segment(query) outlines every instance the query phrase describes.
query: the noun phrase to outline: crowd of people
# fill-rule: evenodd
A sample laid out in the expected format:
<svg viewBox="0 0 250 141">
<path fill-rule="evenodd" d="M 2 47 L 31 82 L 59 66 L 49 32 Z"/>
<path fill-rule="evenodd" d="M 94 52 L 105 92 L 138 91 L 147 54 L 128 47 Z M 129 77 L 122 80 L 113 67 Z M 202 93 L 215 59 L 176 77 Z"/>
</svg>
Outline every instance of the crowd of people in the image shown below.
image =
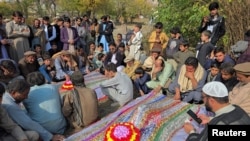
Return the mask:
<svg viewBox="0 0 250 141">
<path fill-rule="evenodd" d="M 85 87 L 84 76 L 92 72 L 99 72 L 108 79 L 100 84 L 102 92 L 114 102 L 109 106 L 123 106 L 134 99 L 137 92 L 141 96 L 151 92 L 155 94 L 164 94 L 168 96 L 172 95 L 173 99 L 195 104 L 204 104 L 207 110 L 216 113 L 212 119 L 200 114 L 203 124 L 250 124 L 250 63 L 248 59 L 250 46 L 250 30 L 246 31 L 244 40 L 249 43 L 247 49 L 238 58 L 234 58 L 226 51 L 224 47 L 216 46 L 218 41 L 226 33 L 224 17 L 218 14 L 219 5 L 216 1 L 209 5 L 210 15 L 203 18 L 199 30 L 201 37 L 194 51 L 189 50 L 189 41 L 182 36 L 180 27 L 173 27 L 170 31 L 170 37 L 163 30 L 163 23 L 159 22 L 155 23 L 155 28 L 150 35 L 148 41 L 149 54 L 146 58 L 142 54 L 142 41 L 144 37 L 141 30 L 142 24 L 134 24 L 133 32 L 124 39 L 120 32 L 115 39 L 113 33 L 115 26 L 108 15 L 102 16 L 100 22 L 96 19 L 89 19 L 87 15 L 72 19 L 66 16 L 57 17 L 51 22 L 49 17 L 38 18 L 33 20 L 33 25 L 27 25 L 21 12 L 17 11 L 13 12 L 11 21 L 4 23 L 2 14 L 0 17 L 0 37 L 1 43 L 0 58 L 0 95 L 2 103 L 0 107 L 0 140 L 43 141 L 56 141 L 65 139 L 64 133 L 68 128 L 78 131 L 98 120 L 98 102 L 95 90 Z M 207 140 L 206 127 L 201 134 L 196 133 L 191 124 L 187 123 L 183 126 L 189 135 L 188 140 Z M 70 92 L 62 97 L 57 86 L 65 82 L 71 82 L 74 87 Z"/>
</svg>

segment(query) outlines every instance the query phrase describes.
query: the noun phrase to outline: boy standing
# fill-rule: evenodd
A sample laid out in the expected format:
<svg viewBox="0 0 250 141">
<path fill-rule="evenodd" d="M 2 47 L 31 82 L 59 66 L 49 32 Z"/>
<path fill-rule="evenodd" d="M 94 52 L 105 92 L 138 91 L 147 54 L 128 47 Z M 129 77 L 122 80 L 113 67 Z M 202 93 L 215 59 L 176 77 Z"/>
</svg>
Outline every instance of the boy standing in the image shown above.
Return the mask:
<svg viewBox="0 0 250 141">
<path fill-rule="evenodd" d="M 135 60 L 139 60 L 140 58 L 141 51 L 140 50 L 142 42 L 142 40 L 143 36 L 141 32 L 142 25 L 140 24 L 136 24 L 134 27 L 134 33 L 131 37 L 128 43 L 129 47 L 130 45 L 129 52 L 128 56 L 130 56 L 134 57 Z"/>
<path fill-rule="evenodd" d="M 174 60 L 176 61 L 178 65 L 177 66 L 177 70 L 184 64 L 186 59 L 189 57 L 193 57 L 196 55 L 191 51 L 189 49 L 189 42 L 186 40 L 185 40 L 181 42 L 180 45 L 180 51 L 179 51 L 173 55 Z"/>
<path fill-rule="evenodd" d="M 202 43 L 199 43 L 196 47 L 196 52 L 197 50 L 196 56 L 199 61 L 199 62 L 204 68 L 206 61 L 206 59 L 208 59 L 213 49 L 215 48 L 213 44 L 212 45 L 210 41 L 211 33 L 211 32 L 207 30 L 205 31 L 203 31 L 201 35 L 201 39 Z"/>
</svg>

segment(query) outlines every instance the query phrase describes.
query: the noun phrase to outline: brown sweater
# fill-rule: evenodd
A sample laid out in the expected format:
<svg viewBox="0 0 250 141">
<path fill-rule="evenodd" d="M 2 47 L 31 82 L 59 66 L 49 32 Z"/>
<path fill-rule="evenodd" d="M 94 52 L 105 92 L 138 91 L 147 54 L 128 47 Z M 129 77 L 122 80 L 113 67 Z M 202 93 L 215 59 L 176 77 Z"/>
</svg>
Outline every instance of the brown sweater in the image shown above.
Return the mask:
<svg viewBox="0 0 250 141">
<path fill-rule="evenodd" d="M 88 88 L 82 87 L 75 87 L 74 90 L 71 91 L 65 94 L 65 95 L 63 98 L 63 104 L 62 111 L 64 115 L 68 120 L 71 126 L 71 128 L 73 128 L 77 129 L 85 127 L 96 121 L 98 117 L 98 102 L 96 94 L 94 91 Z"/>
</svg>

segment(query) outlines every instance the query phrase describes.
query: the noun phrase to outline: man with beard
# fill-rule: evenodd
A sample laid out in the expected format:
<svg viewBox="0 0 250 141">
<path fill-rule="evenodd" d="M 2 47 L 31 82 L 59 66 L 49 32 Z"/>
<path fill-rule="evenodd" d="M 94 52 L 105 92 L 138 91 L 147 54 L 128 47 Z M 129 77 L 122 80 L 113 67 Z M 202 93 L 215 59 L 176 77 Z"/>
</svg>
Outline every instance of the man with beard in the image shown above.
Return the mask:
<svg viewBox="0 0 250 141">
<path fill-rule="evenodd" d="M 32 38 L 32 43 L 31 47 L 34 49 L 35 48 L 34 45 L 36 44 L 40 44 L 42 48 L 42 51 L 45 51 L 45 43 L 46 39 L 44 30 L 40 25 L 40 20 L 38 19 L 34 19 L 33 24 L 32 28 L 31 26 L 32 32 L 34 35 L 33 40 Z"/>
<path fill-rule="evenodd" d="M 236 64 L 238 65 L 234 66 L 234 70 L 236 71 L 236 76 L 239 81 L 239 83 L 234 86 L 232 90 L 229 94 L 229 99 L 230 103 L 234 104 L 239 106 L 247 112 L 250 117 L 250 114 L 250 78 L 250 62 L 244 62 L 246 63 Z"/>
<path fill-rule="evenodd" d="M 28 96 L 30 90 L 30 86 L 25 80 L 21 79 L 22 80 L 16 80 L 11 83 L 8 84 L 6 92 L 3 96 L 3 99 L 2 104 L 5 110 L 13 121 L 20 126 L 24 130 L 29 130 L 36 131 L 39 135 L 43 141 L 51 141 L 49 140 L 56 141 L 60 141 L 64 140 L 64 136 L 59 134 L 55 135 L 54 135 L 44 128 L 37 122 L 31 119 L 27 113 L 27 112 L 22 102 L 29 97 Z"/>
<path fill-rule="evenodd" d="M 208 125 L 249 125 L 250 123 L 250 118 L 246 112 L 238 106 L 230 104 L 229 102 L 228 93 L 227 89 L 224 84 L 220 82 L 212 81 L 203 86 L 203 90 L 202 88 L 203 93 L 202 95 L 205 106 L 207 110 L 212 112 L 215 113 L 215 117 L 208 117 L 204 115 L 198 115 L 198 116 L 202 121 L 201 125 L 202 124 L 206 124 L 205 128 L 204 129 L 200 134 L 195 132 L 195 129 L 190 122 L 189 124 L 188 122 L 184 124 L 184 131 L 190 135 L 187 137 L 187 141 L 195 141 L 199 140 L 200 141 L 204 141 L 208 140 Z"/>
<path fill-rule="evenodd" d="M 126 58 L 125 55 L 126 54 L 124 54 L 119 51 L 118 50 L 116 47 L 115 43 L 110 43 L 109 45 L 109 49 L 110 51 L 108 52 L 106 57 L 104 63 L 105 66 L 111 63 L 115 64 L 117 68 L 118 71 L 122 71 L 125 65 L 124 60 Z"/>
<path fill-rule="evenodd" d="M 27 75 L 32 72 L 40 70 L 39 69 L 39 64 L 37 60 L 36 53 L 32 51 L 28 51 L 24 53 L 24 57 L 18 62 L 18 66 L 20 70 L 21 74 L 22 75 L 26 78 Z"/>
</svg>

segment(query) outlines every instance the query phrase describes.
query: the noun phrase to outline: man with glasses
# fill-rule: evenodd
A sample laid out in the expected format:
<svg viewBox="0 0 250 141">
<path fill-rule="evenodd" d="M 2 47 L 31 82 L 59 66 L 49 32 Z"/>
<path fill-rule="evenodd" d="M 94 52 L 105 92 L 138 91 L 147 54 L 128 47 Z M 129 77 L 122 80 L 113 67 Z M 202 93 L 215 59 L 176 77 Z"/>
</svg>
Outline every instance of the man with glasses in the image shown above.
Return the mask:
<svg viewBox="0 0 250 141">
<path fill-rule="evenodd" d="M 110 51 L 108 52 L 106 57 L 104 63 L 105 66 L 111 63 L 115 64 L 117 68 L 118 71 L 122 71 L 125 65 L 124 61 L 125 57 L 125 54 L 123 54 L 119 51 L 118 50 L 115 43 L 110 43 L 109 45 L 109 49 Z"/>
<path fill-rule="evenodd" d="M 250 123 L 250 118 L 245 111 L 238 106 L 230 104 L 229 101 L 228 95 L 228 91 L 224 84 L 220 82 L 214 81 L 207 83 L 202 89 L 203 92 L 202 97 L 207 111 L 210 111 L 216 114 L 215 115 L 214 117 L 208 117 L 204 115 L 198 115 L 198 116 L 202 121 L 201 125 L 202 124 L 206 125 L 204 129 L 201 133 L 196 133 L 195 129 L 192 124 L 188 122 L 184 124 L 184 128 L 185 132 L 189 134 L 187 141 L 204 141 L 208 140 L 208 125 L 249 125 Z"/>
</svg>

